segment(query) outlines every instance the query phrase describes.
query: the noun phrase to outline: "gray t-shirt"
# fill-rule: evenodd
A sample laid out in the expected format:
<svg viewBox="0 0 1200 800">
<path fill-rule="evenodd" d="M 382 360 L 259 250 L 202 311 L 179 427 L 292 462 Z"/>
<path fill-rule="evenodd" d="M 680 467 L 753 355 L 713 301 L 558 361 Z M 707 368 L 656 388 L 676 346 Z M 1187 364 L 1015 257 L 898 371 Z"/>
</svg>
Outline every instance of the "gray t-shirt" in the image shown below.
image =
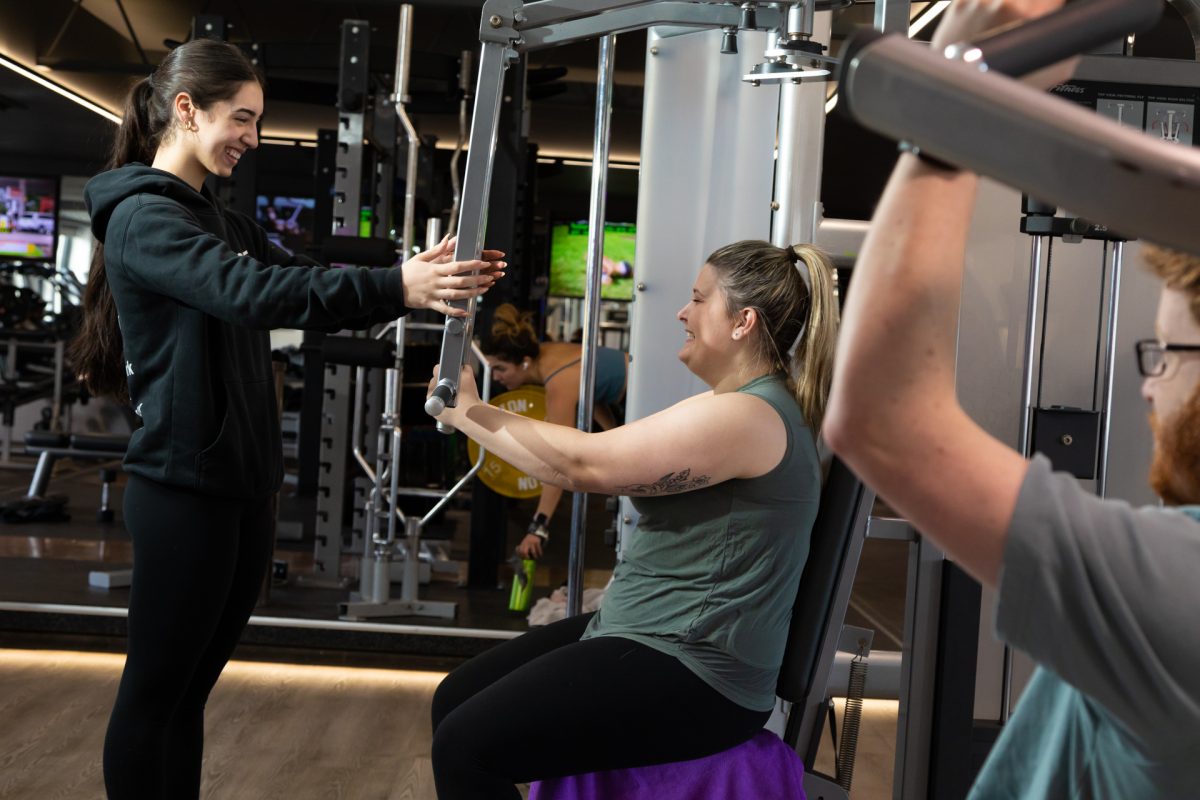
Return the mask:
<svg viewBox="0 0 1200 800">
<path fill-rule="evenodd" d="M 1135 509 L 1122 502 L 1102 500 L 1083 490 L 1071 476 L 1051 472 L 1049 461 L 1038 455 L 1024 480 L 1009 532 L 999 589 L 996 624 L 999 636 L 1029 654 L 1040 665 L 972 788 L 970 798 L 1112 798 L 1116 800 L 1200 797 L 1200 589 L 1200 524 L 1188 512 L 1151 508 Z"/>
</svg>

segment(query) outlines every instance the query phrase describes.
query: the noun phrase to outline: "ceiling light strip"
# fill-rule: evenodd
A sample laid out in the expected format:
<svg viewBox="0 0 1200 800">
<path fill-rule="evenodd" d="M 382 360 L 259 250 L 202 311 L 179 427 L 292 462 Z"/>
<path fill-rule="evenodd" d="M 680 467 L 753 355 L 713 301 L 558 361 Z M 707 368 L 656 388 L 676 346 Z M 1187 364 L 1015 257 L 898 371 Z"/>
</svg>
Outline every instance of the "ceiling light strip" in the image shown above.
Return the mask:
<svg viewBox="0 0 1200 800">
<path fill-rule="evenodd" d="M 43 77 L 5 56 L 0 55 L 0 65 L 73 102 L 93 112 L 118 125 L 121 123 L 121 117 L 109 110 L 63 86 Z"/>
<path fill-rule="evenodd" d="M 943 13 L 950 4 L 950 0 L 939 0 L 928 6 L 911 22 L 908 32 L 908 37 L 911 38 L 921 31 Z"/>
</svg>

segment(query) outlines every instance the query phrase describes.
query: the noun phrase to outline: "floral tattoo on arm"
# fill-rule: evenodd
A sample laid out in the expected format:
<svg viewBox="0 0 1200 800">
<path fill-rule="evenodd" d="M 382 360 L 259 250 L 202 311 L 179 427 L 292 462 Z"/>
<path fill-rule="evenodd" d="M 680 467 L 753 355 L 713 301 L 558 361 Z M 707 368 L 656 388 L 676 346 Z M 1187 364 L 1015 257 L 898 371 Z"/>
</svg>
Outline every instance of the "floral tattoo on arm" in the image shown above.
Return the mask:
<svg viewBox="0 0 1200 800">
<path fill-rule="evenodd" d="M 668 473 L 652 483 L 646 484 L 634 484 L 617 487 L 617 494 L 628 496 L 651 496 L 678 493 L 695 490 L 711 484 L 711 477 L 703 475 L 692 476 L 690 468 L 677 472 Z"/>
</svg>

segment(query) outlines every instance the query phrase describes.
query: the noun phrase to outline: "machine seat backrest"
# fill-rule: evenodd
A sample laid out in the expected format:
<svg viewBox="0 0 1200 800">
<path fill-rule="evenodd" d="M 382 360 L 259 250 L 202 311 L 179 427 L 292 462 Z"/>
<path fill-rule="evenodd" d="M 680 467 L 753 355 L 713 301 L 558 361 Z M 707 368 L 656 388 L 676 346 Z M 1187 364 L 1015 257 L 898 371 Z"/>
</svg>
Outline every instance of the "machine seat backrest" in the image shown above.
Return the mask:
<svg viewBox="0 0 1200 800">
<path fill-rule="evenodd" d="M 837 585 L 849 547 L 856 515 L 864 493 L 864 485 L 838 458 L 834 456 L 822 492 L 818 514 L 813 526 L 809 553 L 801 578 L 791 618 L 788 639 L 777 688 L 777 696 L 794 703 L 802 702 L 811 692 L 821 644 L 830 623 L 829 616 Z"/>
</svg>

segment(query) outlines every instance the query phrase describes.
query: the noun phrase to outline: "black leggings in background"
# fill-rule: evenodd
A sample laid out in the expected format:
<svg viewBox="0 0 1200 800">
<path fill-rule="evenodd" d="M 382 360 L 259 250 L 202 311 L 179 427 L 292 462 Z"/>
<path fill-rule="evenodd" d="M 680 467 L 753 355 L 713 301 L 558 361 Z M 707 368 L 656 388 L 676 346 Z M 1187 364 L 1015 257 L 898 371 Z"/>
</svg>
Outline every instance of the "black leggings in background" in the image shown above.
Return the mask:
<svg viewBox="0 0 1200 800">
<path fill-rule="evenodd" d="M 536 629 L 481 654 L 452 672 L 437 689 L 433 702 L 433 769 L 439 800 L 520 798 L 514 784 L 602 770 L 642 766 L 701 758 L 735 746 L 751 738 L 768 721 L 770 711 L 752 711 L 727 700 L 673 657 L 631 640 L 608 636 L 579 641 L 591 617 L 589 613 Z"/>
<path fill-rule="evenodd" d="M 236 645 L 255 604 L 270 555 L 271 500 L 237 501 L 192 493 L 131 475 L 123 498 L 124 520 L 133 540 L 134 562 L 128 622 L 128 654 L 104 744 L 104 777 L 109 800 L 185 800 L 199 797 L 205 702 Z"/>
</svg>

